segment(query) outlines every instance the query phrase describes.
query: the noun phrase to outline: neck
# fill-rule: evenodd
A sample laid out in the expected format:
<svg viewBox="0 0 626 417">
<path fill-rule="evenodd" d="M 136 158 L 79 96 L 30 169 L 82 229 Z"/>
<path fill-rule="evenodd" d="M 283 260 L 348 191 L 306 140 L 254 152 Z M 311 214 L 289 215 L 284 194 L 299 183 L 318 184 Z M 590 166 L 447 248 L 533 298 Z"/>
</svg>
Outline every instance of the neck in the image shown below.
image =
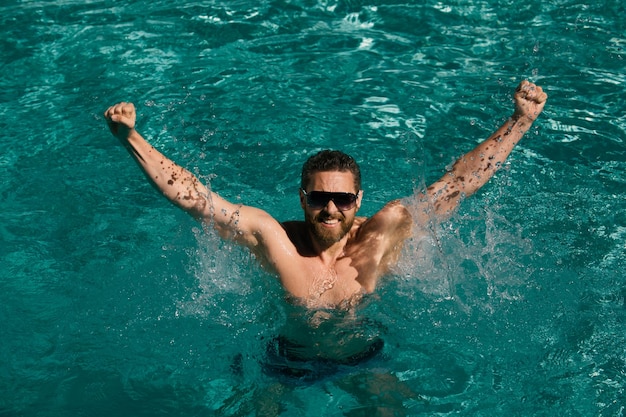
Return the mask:
<svg viewBox="0 0 626 417">
<path fill-rule="evenodd" d="M 309 238 L 313 251 L 322 261 L 325 265 L 331 265 L 335 263 L 337 259 L 344 255 L 344 250 L 348 239 L 348 235 L 343 237 L 338 241 L 332 243 L 320 242 L 309 230 Z"/>
</svg>

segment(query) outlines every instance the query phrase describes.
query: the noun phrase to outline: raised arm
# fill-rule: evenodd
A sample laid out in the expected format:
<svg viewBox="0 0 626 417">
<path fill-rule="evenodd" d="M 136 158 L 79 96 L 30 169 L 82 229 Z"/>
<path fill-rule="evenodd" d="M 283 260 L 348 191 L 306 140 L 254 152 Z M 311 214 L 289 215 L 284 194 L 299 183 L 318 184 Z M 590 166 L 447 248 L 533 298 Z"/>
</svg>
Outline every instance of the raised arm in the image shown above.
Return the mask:
<svg viewBox="0 0 626 417">
<path fill-rule="evenodd" d="M 453 166 L 451 170 L 427 189 L 426 198 L 437 218 L 444 218 L 450 215 L 457 207 L 462 199 L 471 195 L 484 185 L 502 165 L 515 146 L 529 129 L 543 109 L 547 98 L 541 87 L 527 81 L 521 81 L 514 94 L 515 108 L 513 115 L 494 133 L 475 148 L 458 159 Z"/>
<path fill-rule="evenodd" d="M 280 228 L 277 222 L 264 211 L 252 207 L 232 204 L 211 191 L 203 184 L 191 172 L 176 164 L 153 147 L 135 130 L 136 116 L 134 104 L 122 102 L 108 108 L 104 114 L 112 134 L 117 137 L 140 167 L 150 182 L 172 203 L 181 208 L 200 221 L 211 222 L 221 235 L 258 251 L 259 240 L 262 235 L 261 228 Z"/>
</svg>

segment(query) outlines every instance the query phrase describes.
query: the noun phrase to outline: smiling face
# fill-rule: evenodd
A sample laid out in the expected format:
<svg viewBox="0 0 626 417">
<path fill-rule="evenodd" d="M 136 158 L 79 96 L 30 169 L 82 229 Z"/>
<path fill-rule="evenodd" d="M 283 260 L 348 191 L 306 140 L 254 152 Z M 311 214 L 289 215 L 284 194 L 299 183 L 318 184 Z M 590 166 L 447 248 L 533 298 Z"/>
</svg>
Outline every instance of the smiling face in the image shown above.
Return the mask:
<svg viewBox="0 0 626 417">
<path fill-rule="evenodd" d="M 304 211 L 305 221 L 310 232 L 313 238 L 318 244 L 324 248 L 329 247 L 343 238 L 351 229 L 355 219 L 357 211 L 360 208 L 362 191 L 355 189 L 355 182 L 354 175 L 350 172 L 334 171 L 313 172 L 305 189 L 308 194 L 313 191 L 359 193 L 355 206 L 348 210 L 339 210 L 331 199 L 326 206 L 321 208 L 311 208 L 307 203 L 306 196 L 301 191 L 300 196 L 301 205 Z"/>
</svg>

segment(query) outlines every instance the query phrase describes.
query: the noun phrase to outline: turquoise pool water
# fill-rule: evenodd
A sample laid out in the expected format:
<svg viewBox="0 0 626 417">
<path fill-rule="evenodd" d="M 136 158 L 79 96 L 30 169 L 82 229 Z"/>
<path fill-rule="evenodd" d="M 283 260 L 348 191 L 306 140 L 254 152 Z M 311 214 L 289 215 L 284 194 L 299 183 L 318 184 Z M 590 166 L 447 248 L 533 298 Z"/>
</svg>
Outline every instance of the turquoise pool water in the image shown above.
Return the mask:
<svg viewBox="0 0 626 417">
<path fill-rule="evenodd" d="M 620 0 L 584 4 L 579 1 L 428 1 L 422 2 L 335 0 L 165 2 L 54 1 L 38 2 L 8 0 L 0 5 L 2 69 L 0 80 L 1 113 L 0 308 L 0 416 L 114 416 L 375 415 L 375 407 L 394 415 L 538 415 L 623 416 L 626 385 L 626 226 L 625 9 Z M 119 100 L 136 102 L 140 129 L 159 149 L 200 176 L 225 197 L 264 208 L 280 219 L 300 219 L 297 191 L 300 167 L 306 156 L 321 148 L 341 148 L 361 162 L 365 190 L 364 215 L 371 215 L 389 199 L 405 196 L 439 177 L 447 165 L 493 131 L 512 112 L 511 92 L 523 77 L 543 85 L 550 97 L 545 111 L 502 170 L 421 248 L 407 248 L 400 266 L 358 310 L 355 319 L 377 324 L 386 343 L 381 358 L 311 383 L 287 387 L 261 369 L 267 345 L 293 313 L 274 279 L 261 272 L 247 253 L 224 243 L 157 195 L 106 128 L 101 112 Z"/>
</svg>

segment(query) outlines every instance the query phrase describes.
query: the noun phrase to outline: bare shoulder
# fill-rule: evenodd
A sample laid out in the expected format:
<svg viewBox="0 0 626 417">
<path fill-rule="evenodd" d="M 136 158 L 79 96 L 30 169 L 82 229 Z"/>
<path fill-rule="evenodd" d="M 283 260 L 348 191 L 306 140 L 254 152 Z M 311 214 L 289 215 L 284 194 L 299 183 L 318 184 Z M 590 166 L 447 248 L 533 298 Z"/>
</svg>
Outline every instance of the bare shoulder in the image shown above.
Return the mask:
<svg viewBox="0 0 626 417">
<path fill-rule="evenodd" d="M 391 238 L 397 238 L 401 239 L 406 238 L 410 235 L 412 220 L 411 214 L 404 204 L 399 200 L 393 200 L 387 204 L 372 216 L 369 218 L 360 218 L 362 219 L 357 232 L 360 235 L 370 235 L 374 234 Z"/>
<path fill-rule="evenodd" d="M 365 222 L 367 223 L 380 223 L 386 226 L 394 225 L 401 226 L 411 221 L 411 215 L 407 207 L 403 204 L 401 200 L 394 200 L 389 202 Z"/>
<path fill-rule="evenodd" d="M 355 223 L 359 227 L 353 227 L 354 236 L 349 247 L 346 252 L 352 259 L 352 263 L 359 272 L 359 282 L 365 290 L 369 292 L 373 291 L 379 278 L 388 272 L 392 266 L 396 263 L 402 247 L 405 240 L 411 236 L 412 230 L 412 218 L 406 207 L 399 200 L 388 203 L 370 218 L 359 218 Z"/>
</svg>

